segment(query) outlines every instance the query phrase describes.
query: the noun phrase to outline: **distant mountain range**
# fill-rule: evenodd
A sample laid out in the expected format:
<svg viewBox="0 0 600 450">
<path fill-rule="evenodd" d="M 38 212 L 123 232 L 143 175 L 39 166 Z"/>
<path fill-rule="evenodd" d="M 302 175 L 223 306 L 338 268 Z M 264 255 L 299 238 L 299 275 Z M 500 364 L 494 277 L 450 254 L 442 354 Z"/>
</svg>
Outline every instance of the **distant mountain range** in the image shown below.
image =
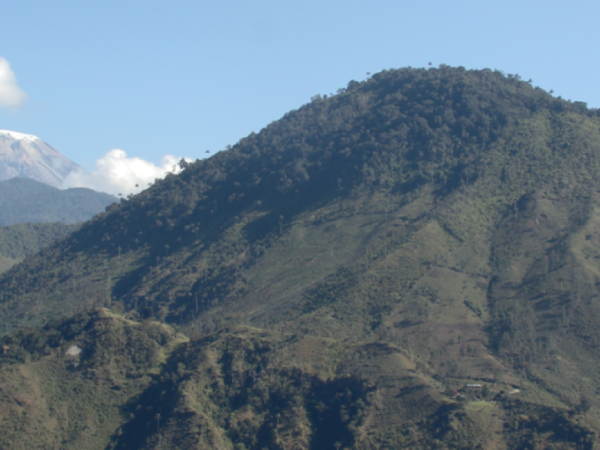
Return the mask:
<svg viewBox="0 0 600 450">
<path fill-rule="evenodd" d="M 61 154 L 55 149 L 35 136 L 6 130 L 0 130 L 0 180 L 6 180 L 16 177 L 27 178 L 59 188 L 67 175 L 74 171 L 85 171 L 81 167 Z"/>
<path fill-rule="evenodd" d="M 77 228 L 79 223 L 89 219 L 118 199 L 108 194 L 82 188 L 59 190 L 65 177 L 73 171 L 83 172 L 82 168 L 61 154 L 55 149 L 35 136 L 0 129 L 0 181 L 0 211 L 0 273 L 4 271 L 27 256 L 35 253 L 57 239 L 64 236 Z"/>
<path fill-rule="evenodd" d="M 118 199 L 111 195 L 94 191 L 86 188 L 74 188 L 62 190 L 31 179 L 21 178 L 14 178 L 10 180 L 0 181 L 0 226 L 6 226 L 18 223 L 25 223 L 62 222 L 70 224 L 88 220 Z"/>
</svg>

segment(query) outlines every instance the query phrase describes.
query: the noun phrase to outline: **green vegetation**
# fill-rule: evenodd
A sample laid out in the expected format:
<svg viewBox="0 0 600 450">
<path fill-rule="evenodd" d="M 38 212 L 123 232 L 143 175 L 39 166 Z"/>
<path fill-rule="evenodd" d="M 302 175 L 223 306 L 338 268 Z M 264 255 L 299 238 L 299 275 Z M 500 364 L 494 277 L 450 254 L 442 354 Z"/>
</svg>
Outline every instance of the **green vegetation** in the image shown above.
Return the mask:
<svg viewBox="0 0 600 450">
<path fill-rule="evenodd" d="M 88 220 L 96 214 L 102 211 L 109 205 L 117 200 L 115 196 L 83 188 L 76 188 L 61 190 L 33 180 L 24 178 L 14 178 L 6 181 L 0 181 L 0 226 L 6 226 L 19 223 L 39 223 L 62 222 L 71 224 Z"/>
<path fill-rule="evenodd" d="M 0 278 L 0 323 L 9 352 L 2 356 L 3 374 L 30 373 L 1 401 L 13 405 L 20 392 L 36 392 L 40 412 L 27 426 L 45 428 L 45 444 L 28 435 L 27 447 L 64 448 L 202 448 L 241 449 L 520 448 L 591 449 L 600 430 L 598 346 L 600 342 L 600 206 L 597 181 L 600 177 L 600 118 L 597 110 L 556 98 L 515 76 L 443 66 L 437 69 L 405 69 L 381 72 L 362 83 L 352 82 L 333 97 L 320 97 L 209 159 L 187 164 L 180 175 L 169 175 L 141 194 L 114 204 L 73 233 L 13 267 Z M 25 426 L 11 416 L 3 419 L 2 445 L 14 445 Z M 73 344 L 82 349 L 80 360 L 65 362 L 64 353 Z M 53 371 L 60 371 L 61 388 L 49 388 Z M 69 425 L 56 419 L 60 407 L 68 409 Z"/>
<path fill-rule="evenodd" d="M 53 243 L 58 239 L 64 237 L 78 228 L 80 224 L 73 224 L 69 225 L 60 222 L 56 223 L 34 224 L 29 223 L 17 224 L 5 227 L 0 226 L 0 273 L 5 271 L 28 256 L 32 255 L 42 249 Z"/>
</svg>

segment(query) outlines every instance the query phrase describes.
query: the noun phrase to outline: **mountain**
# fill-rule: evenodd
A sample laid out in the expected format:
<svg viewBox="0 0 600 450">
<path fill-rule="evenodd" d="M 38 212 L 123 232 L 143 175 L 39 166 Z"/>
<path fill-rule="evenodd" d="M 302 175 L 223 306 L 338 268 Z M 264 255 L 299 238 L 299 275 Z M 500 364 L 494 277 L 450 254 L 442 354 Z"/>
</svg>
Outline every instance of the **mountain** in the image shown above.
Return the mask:
<svg viewBox="0 0 600 450">
<path fill-rule="evenodd" d="M 56 187 L 61 187 L 63 179 L 72 171 L 84 171 L 81 167 L 61 154 L 55 149 L 35 136 L 6 130 L 0 130 L 0 180 L 6 180 L 16 177 L 28 178 Z"/>
<path fill-rule="evenodd" d="M 61 222 L 55 223 L 20 223 L 5 227 L 0 226 L 0 273 L 5 271 L 28 256 L 32 255 L 50 244 L 74 231 L 78 226 L 78 224 L 72 224 L 68 225 Z"/>
<path fill-rule="evenodd" d="M 112 205 L 70 235 L 10 269 L 0 277 L 0 323 L 5 333 L 0 368 L 0 443 L 8 448 L 215 448 L 232 449 L 529 448 L 592 449 L 600 431 L 600 326 L 600 195 L 600 114 L 583 103 L 560 100 L 514 75 L 441 66 L 436 69 L 405 69 L 380 72 L 363 82 L 351 82 L 335 96 L 319 97 L 245 138 L 228 151 L 188 165 L 179 175 L 169 175 L 142 193 Z"/>
<path fill-rule="evenodd" d="M 32 222 L 30 223 L 53 222 L 75 223 L 87 220 L 96 214 L 102 211 L 109 205 L 117 201 L 117 198 L 111 195 L 94 191 L 86 188 L 73 188 L 61 190 L 40 182 L 24 178 L 15 178 L 0 182 L 0 225 L 5 226 L 19 223 Z"/>
</svg>

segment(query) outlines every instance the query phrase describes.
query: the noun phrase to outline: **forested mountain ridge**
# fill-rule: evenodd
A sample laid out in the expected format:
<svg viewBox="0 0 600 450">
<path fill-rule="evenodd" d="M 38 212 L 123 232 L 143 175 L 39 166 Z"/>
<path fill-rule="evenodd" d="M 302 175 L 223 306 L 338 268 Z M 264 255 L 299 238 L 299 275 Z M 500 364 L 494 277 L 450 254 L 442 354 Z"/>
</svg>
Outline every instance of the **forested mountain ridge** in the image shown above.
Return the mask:
<svg viewBox="0 0 600 450">
<path fill-rule="evenodd" d="M 61 354 L 76 341 L 88 353 L 97 327 L 123 327 L 124 337 L 158 321 L 177 328 L 192 340 L 179 343 L 136 401 L 145 408 L 122 415 L 120 429 L 97 439 L 116 448 L 205 447 L 222 448 L 463 448 L 592 447 L 600 426 L 597 406 L 598 376 L 600 246 L 597 181 L 600 174 L 600 121 L 597 110 L 556 98 L 513 75 L 443 66 L 438 69 L 404 69 L 381 72 L 363 83 L 353 82 L 332 97 L 320 97 L 209 159 L 188 164 L 180 175 L 170 175 L 142 193 L 108 208 L 66 239 L 17 265 L 0 279 L 2 325 L 8 330 L 57 318 L 58 322 L 5 338 L 5 345 L 23 356 L 3 359 L 1 371 L 31 370 L 43 385 L 51 379 L 26 364 L 36 359 L 61 371 Z M 111 371 L 101 380 L 119 380 L 128 369 L 123 345 L 117 343 Z M 66 372 L 65 382 L 83 382 L 100 367 L 92 360 L 77 361 L 88 368 Z M 83 428 L 71 420 L 51 432 L 74 445 Z M 60 320 L 82 308 L 108 306 L 113 312 L 84 313 Z M 79 403 L 74 412 L 81 424 L 94 416 Z M 55 336 L 71 322 L 89 324 Z M 129 319 L 146 317 L 142 325 Z M 163 401 L 152 400 L 160 390 Z M 328 424 L 329 437 L 319 425 Z M 6 422 L 7 431 L 18 425 Z"/>
<path fill-rule="evenodd" d="M 26 257 L 49 245 L 57 239 L 64 236 L 78 227 L 77 223 L 90 219 L 93 215 L 104 210 L 106 206 L 116 201 L 116 197 L 88 189 L 78 188 L 63 191 L 51 186 L 31 179 L 21 178 L 13 178 L 9 180 L 0 181 L 0 274 Z"/>
<path fill-rule="evenodd" d="M 31 179 L 23 178 L 13 178 L 9 180 L 0 181 L 0 225 L 5 226 L 21 223 L 39 223 L 62 222 L 71 224 L 88 220 L 96 214 L 103 211 L 109 205 L 118 200 L 114 196 L 84 188 L 73 188 L 62 190 Z"/>
</svg>

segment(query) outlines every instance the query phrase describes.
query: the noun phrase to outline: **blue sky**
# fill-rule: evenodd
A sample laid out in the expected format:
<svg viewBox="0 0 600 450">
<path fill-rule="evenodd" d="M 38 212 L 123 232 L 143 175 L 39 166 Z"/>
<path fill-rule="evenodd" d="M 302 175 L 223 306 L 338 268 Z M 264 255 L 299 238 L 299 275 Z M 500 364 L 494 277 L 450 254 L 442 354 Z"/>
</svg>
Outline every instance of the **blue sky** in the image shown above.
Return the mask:
<svg viewBox="0 0 600 450">
<path fill-rule="evenodd" d="M 218 151 L 308 102 L 313 95 L 333 93 L 353 79 L 362 81 L 366 73 L 407 66 L 425 67 L 428 63 L 501 70 L 533 79 L 533 84 L 572 100 L 586 101 L 592 107 L 600 107 L 598 87 L 600 27 L 596 23 L 600 15 L 600 2 L 586 1 L 377 1 L 269 1 L 113 1 L 22 0 L 3 3 L 0 57 L 6 60 L 27 99 L 21 106 L 0 107 L 0 128 L 34 134 L 88 170 L 111 149 L 123 149 L 128 155 L 158 164 L 165 154 L 195 158 L 205 157 L 205 150 Z"/>
</svg>

